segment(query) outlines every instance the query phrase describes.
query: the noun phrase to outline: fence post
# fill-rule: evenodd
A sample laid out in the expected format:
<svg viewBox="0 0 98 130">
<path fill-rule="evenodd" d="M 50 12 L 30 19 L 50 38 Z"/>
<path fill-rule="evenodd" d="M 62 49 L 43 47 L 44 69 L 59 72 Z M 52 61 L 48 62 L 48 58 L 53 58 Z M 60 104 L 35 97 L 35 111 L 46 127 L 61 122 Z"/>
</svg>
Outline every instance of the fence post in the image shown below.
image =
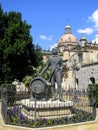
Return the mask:
<svg viewBox="0 0 98 130">
<path fill-rule="evenodd" d="M 90 79 L 92 83 L 92 103 L 93 109 L 92 107 L 93 111 L 94 117 L 96 117 L 96 90 L 95 79 L 96 78 L 92 77 Z"/>
<path fill-rule="evenodd" d="M 2 104 L 1 109 L 4 121 L 6 124 L 7 114 L 7 89 L 5 84 L 2 84 L 1 87 L 1 100 Z"/>
<path fill-rule="evenodd" d="M 36 125 L 36 97 L 37 99 L 36 90 L 36 86 L 35 88 L 35 104 L 34 113 L 34 117 L 35 127 Z"/>
<path fill-rule="evenodd" d="M 92 92 L 93 104 L 93 111 L 95 118 L 96 116 L 96 87 L 94 83 L 92 87 Z"/>
</svg>

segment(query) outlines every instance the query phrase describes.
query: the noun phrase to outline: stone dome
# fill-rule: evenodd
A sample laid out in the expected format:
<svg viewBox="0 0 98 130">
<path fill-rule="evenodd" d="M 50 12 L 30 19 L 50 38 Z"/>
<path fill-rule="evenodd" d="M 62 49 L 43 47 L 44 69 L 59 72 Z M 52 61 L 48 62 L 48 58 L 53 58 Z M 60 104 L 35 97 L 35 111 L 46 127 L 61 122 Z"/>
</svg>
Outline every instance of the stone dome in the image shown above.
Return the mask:
<svg viewBox="0 0 98 130">
<path fill-rule="evenodd" d="M 65 32 L 58 41 L 58 45 L 63 44 L 64 42 L 64 44 L 68 43 L 75 44 L 77 43 L 77 39 L 71 32 L 71 28 L 68 24 L 65 28 Z"/>
</svg>

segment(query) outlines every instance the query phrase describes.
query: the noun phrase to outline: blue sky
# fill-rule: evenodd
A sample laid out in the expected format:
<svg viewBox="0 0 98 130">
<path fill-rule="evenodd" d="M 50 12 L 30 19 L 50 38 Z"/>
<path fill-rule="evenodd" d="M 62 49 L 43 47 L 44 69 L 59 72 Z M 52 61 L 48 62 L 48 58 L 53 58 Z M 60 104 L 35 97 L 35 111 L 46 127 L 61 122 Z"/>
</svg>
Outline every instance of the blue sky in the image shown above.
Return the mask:
<svg viewBox="0 0 98 130">
<path fill-rule="evenodd" d="M 78 41 L 81 37 L 81 33 L 84 33 L 84 36 L 89 40 L 87 41 L 96 40 L 98 44 L 98 0 L 0 0 L 0 4 L 1 4 L 4 11 L 8 12 L 13 11 L 20 12 L 22 15 L 22 20 L 26 20 L 28 24 L 31 24 L 32 26 L 31 31 L 31 35 L 33 38 L 33 43 L 36 44 L 40 45 L 42 49 L 51 49 L 57 42 L 60 37 L 64 34 L 65 30 L 64 30 L 66 25 L 68 24 L 70 25 L 72 29 L 72 33 L 78 38 Z"/>
</svg>

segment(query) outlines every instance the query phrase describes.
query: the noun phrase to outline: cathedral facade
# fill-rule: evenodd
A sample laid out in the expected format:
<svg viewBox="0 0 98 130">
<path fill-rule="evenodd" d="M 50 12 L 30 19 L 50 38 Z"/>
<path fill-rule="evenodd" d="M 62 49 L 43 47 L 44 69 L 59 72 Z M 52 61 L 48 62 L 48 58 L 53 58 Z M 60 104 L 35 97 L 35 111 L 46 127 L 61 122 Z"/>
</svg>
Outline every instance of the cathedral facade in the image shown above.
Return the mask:
<svg viewBox="0 0 98 130">
<path fill-rule="evenodd" d="M 98 45 L 95 43 L 91 43 L 93 42 L 88 43 L 87 39 L 86 39 L 83 34 L 80 40 L 76 39 L 78 38 L 72 33 L 71 28 L 71 26 L 67 25 L 65 28 L 65 32 L 58 41 L 57 44 L 56 49 L 57 47 L 60 56 L 62 57 L 64 65 L 62 75 L 62 86 L 64 90 L 67 89 L 71 88 L 75 88 L 79 89 L 79 90 L 83 88 L 83 89 L 87 89 L 89 84 L 91 83 L 90 78 L 93 77 L 95 78 L 95 82 L 98 83 Z M 51 55 L 51 53 L 49 52 L 43 53 L 44 55 L 44 60 L 46 61 L 49 55 Z M 73 69 L 76 64 L 78 65 L 79 63 L 79 69 L 76 69 L 75 74 Z M 69 62 L 69 67 L 67 67 L 67 63 Z"/>
</svg>

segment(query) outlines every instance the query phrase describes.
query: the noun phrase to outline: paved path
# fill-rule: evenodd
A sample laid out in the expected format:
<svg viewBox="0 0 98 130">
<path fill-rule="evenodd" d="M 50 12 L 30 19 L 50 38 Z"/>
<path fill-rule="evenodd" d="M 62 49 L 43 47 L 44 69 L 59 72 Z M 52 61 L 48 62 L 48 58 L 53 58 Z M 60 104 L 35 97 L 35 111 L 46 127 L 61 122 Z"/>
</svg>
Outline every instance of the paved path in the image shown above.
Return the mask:
<svg viewBox="0 0 98 130">
<path fill-rule="evenodd" d="M 67 125 L 55 127 L 45 128 L 26 128 L 13 126 L 7 125 L 4 124 L 1 114 L 1 101 L 0 104 L 0 130 L 38 130 L 36 129 L 41 130 L 98 130 L 98 115 L 95 121 L 91 122 L 78 124 L 72 125 Z M 98 109 L 97 111 L 97 116 L 98 114 Z"/>
</svg>

